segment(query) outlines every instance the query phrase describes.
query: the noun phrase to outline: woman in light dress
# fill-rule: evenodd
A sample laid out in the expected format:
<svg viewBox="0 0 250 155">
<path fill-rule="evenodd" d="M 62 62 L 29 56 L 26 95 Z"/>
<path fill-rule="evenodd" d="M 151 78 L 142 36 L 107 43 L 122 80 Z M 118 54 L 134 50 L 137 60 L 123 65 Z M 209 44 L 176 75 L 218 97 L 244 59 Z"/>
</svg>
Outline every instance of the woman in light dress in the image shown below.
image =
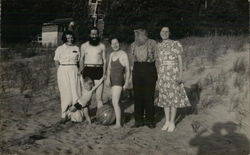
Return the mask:
<svg viewBox="0 0 250 155">
<path fill-rule="evenodd" d="M 82 115 L 80 111 L 76 111 L 72 117 L 71 116 L 72 113 L 69 110 L 70 106 L 72 106 L 77 103 L 78 102 L 76 102 L 80 95 L 80 81 L 78 72 L 78 64 L 80 57 L 79 47 L 78 47 L 74 44 L 75 38 L 73 32 L 69 31 L 65 31 L 67 32 L 64 32 L 62 38 L 63 44 L 61 45 L 56 49 L 54 58 L 57 69 L 57 77 L 58 85 L 60 93 L 61 107 L 61 123 L 65 123 L 68 119 L 74 122 L 81 122 L 82 120 Z M 78 113 L 80 114 L 75 114 Z"/>
</svg>

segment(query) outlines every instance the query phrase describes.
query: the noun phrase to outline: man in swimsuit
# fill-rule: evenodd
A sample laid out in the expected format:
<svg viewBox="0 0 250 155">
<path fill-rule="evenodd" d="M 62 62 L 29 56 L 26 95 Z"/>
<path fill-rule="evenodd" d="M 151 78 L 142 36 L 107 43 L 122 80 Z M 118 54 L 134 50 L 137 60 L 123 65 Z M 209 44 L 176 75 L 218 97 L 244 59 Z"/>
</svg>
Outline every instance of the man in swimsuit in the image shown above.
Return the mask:
<svg viewBox="0 0 250 155">
<path fill-rule="evenodd" d="M 81 50 L 80 69 L 83 76 L 84 77 L 89 77 L 94 81 L 95 85 L 96 85 L 103 76 L 105 80 L 106 68 L 106 58 L 105 45 L 100 42 L 99 31 L 96 27 L 94 27 L 90 29 L 89 36 L 89 40 L 81 45 Z M 97 88 L 96 92 L 97 108 L 100 108 L 103 104 L 102 98 L 103 88 L 103 84 L 102 84 Z"/>
</svg>

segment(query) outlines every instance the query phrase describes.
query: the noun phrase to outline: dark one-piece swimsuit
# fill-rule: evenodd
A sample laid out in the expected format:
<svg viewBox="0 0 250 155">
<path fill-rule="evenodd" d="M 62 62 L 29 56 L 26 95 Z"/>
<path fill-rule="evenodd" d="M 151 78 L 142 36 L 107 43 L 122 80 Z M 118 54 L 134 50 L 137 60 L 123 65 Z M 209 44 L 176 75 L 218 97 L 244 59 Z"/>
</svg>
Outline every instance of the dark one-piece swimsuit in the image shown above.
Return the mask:
<svg viewBox="0 0 250 155">
<path fill-rule="evenodd" d="M 123 66 L 122 65 L 119 60 L 119 58 L 115 61 L 114 62 L 111 58 L 110 62 L 111 60 L 111 72 L 110 74 L 111 86 L 123 86 L 124 84 L 124 77 L 125 67 Z"/>
</svg>

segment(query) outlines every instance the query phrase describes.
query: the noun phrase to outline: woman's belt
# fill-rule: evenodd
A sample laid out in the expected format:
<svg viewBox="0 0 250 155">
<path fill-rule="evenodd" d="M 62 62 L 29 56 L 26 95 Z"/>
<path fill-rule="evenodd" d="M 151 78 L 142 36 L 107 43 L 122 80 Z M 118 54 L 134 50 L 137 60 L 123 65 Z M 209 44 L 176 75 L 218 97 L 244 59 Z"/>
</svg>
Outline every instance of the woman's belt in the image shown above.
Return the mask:
<svg viewBox="0 0 250 155">
<path fill-rule="evenodd" d="M 59 65 L 65 66 L 76 65 L 78 64 L 61 64 Z"/>
<path fill-rule="evenodd" d="M 155 64 L 154 60 L 153 62 L 145 62 L 147 61 L 142 62 L 138 61 L 133 62 L 136 64 Z"/>
<path fill-rule="evenodd" d="M 165 60 L 167 61 L 162 61 L 160 64 L 160 66 L 165 65 L 173 65 L 178 64 L 178 62 L 173 60 Z"/>
</svg>

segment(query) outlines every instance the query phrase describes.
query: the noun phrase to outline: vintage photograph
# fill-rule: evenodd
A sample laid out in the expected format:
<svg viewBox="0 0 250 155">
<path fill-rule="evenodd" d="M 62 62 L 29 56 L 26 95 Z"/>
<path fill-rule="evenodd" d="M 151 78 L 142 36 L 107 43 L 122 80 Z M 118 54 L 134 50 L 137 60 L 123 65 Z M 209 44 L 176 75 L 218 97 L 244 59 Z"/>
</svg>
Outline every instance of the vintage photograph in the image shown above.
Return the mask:
<svg viewBox="0 0 250 155">
<path fill-rule="evenodd" d="M 1 16 L 0 77 L 0 155 L 7 155 L 250 155 L 250 43 L 249 39 L 250 21 L 250 0 L 68 0 L 0 0 L 0 7 Z"/>
</svg>

